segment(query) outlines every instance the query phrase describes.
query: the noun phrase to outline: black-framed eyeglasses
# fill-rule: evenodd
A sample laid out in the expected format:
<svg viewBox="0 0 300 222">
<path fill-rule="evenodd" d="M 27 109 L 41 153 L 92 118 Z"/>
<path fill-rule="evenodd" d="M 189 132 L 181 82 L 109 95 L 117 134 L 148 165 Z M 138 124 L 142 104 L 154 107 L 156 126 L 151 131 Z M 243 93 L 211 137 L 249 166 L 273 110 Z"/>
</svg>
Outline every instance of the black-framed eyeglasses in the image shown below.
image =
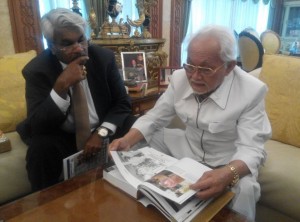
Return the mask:
<svg viewBox="0 0 300 222">
<path fill-rule="evenodd" d="M 90 40 L 84 39 L 82 40 L 81 40 L 66 46 L 63 46 L 59 47 L 55 46 L 56 49 L 62 52 L 68 53 L 72 51 L 77 47 L 80 46 L 82 48 L 84 48 L 88 46 L 90 42 Z"/>
<path fill-rule="evenodd" d="M 196 72 L 200 72 L 202 74 L 206 76 L 210 76 L 214 74 L 222 67 L 226 64 L 226 62 L 224 63 L 220 66 L 214 69 L 206 67 L 196 66 L 189 64 L 185 63 L 184 62 L 183 67 L 187 73 L 192 74 Z"/>
</svg>

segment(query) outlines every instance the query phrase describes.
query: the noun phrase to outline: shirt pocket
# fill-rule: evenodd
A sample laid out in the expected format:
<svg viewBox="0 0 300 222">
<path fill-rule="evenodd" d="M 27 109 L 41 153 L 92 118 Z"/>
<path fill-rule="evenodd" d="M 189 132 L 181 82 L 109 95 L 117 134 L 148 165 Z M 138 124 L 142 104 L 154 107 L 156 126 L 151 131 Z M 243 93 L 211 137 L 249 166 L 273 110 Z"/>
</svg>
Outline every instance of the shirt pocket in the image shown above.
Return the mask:
<svg viewBox="0 0 300 222">
<path fill-rule="evenodd" d="M 211 133 L 219 133 L 227 131 L 231 131 L 236 129 L 236 122 L 234 121 L 227 121 L 225 122 L 215 122 L 209 123 L 208 130 Z"/>
</svg>

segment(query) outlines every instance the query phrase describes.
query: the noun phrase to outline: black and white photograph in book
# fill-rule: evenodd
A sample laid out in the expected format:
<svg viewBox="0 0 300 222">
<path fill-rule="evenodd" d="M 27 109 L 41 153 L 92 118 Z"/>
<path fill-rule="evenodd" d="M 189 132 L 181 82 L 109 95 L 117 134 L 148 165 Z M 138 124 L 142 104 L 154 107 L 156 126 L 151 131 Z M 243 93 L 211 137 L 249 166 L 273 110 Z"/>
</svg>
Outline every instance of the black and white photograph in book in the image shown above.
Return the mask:
<svg viewBox="0 0 300 222">
<path fill-rule="evenodd" d="M 121 52 L 122 65 L 123 75 L 124 80 L 133 80 L 139 82 L 146 82 L 147 80 L 147 72 L 146 63 L 145 52 Z"/>
</svg>

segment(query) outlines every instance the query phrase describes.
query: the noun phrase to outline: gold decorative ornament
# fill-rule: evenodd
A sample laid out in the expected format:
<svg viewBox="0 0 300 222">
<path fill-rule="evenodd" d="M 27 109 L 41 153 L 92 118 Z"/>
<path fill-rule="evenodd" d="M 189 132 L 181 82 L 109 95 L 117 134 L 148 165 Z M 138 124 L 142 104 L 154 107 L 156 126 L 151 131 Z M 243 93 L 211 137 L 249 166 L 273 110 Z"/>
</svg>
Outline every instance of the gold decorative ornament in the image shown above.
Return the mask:
<svg viewBox="0 0 300 222">
<path fill-rule="evenodd" d="M 157 83 L 159 72 L 159 67 L 166 66 L 168 55 L 162 49 L 166 40 L 153 37 L 149 31 L 150 15 L 150 8 L 159 2 L 156 0 L 137 0 L 135 5 L 139 14 L 139 19 L 131 19 L 128 15 L 126 19 L 121 18 L 117 22 L 117 17 L 122 9 L 121 3 L 120 5 L 117 0 L 104 0 L 105 8 L 107 12 L 107 16 L 103 23 L 97 36 L 91 38 L 91 43 L 94 44 L 99 45 L 105 48 L 108 48 L 114 51 L 117 65 L 119 69 L 122 69 L 121 52 L 129 52 L 144 51 L 146 55 L 146 58 L 148 86 L 150 89 L 152 83 L 157 85 Z M 130 37 L 131 29 L 134 28 L 134 34 Z M 113 18 L 111 23 L 109 17 Z M 94 18 L 92 15 L 90 18 Z"/>
<path fill-rule="evenodd" d="M 95 38 L 96 37 L 97 23 L 97 17 L 93 7 L 92 7 L 89 14 L 89 17 L 88 21 L 92 30 L 91 37 L 91 38 Z"/>
</svg>

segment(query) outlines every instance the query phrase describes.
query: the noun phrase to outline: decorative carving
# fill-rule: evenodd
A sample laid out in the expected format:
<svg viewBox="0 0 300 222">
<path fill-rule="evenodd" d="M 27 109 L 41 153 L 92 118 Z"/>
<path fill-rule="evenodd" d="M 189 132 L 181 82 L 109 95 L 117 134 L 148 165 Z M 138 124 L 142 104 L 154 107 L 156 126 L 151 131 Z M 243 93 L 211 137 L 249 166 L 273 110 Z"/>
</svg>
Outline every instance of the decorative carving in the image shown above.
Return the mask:
<svg viewBox="0 0 300 222">
<path fill-rule="evenodd" d="M 162 0 L 158 0 L 158 3 L 154 6 L 150 8 L 150 16 L 151 20 L 149 28 L 149 30 L 151 33 L 153 38 L 161 38 L 162 36 L 162 19 L 163 21 L 162 14 L 162 6 L 163 8 L 162 2 L 163 4 Z"/>
<path fill-rule="evenodd" d="M 171 21 L 170 38 L 170 60 L 169 62 L 170 66 L 180 67 L 181 63 L 180 61 L 181 59 L 181 52 L 182 32 L 183 15 L 184 11 L 184 1 L 180 0 L 173 0 L 171 6 Z"/>
<path fill-rule="evenodd" d="M 134 20 L 131 20 L 127 15 L 127 21 L 129 25 L 135 27 L 134 36 L 135 37 L 141 37 L 139 31 L 138 32 L 138 27 L 142 26 L 145 20 L 145 15 L 144 10 L 141 6 L 141 8 L 139 8 L 139 19 L 132 21 Z"/>
<path fill-rule="evenodd" d="M 117 25 L 116 18 L 122 9 L 121 4 L 116 0 L 105 0 L 105 8 L 107 8 L 107 12 L 110 17 L 112 17 L 112 22 L 109 22 L 109 19 L 107 17 L 101 26 L 101 29 L 98 36 L 96 34 L 92 34 L 91 38 L 97 38 L 108 39 L 115 38 L 113 39 L 120 38 L 129 38 L 130 26 L 135 27 L 135 31 L 132 37 L 137 38 L 152 38 L 151 30 L 156 31 L 154 37 L 161 37 L 161 30 L 157 31 L 157 29 L 162 25 L 157 25 L 158 21 L 161 21 L 162 16 L 161 9 L 159 10 L 157 6 L 159 1 L 159 5 L 162 6 L 162 0 L 137 0 L 136 4 L 135 4 L 139 14 L 139 18 L 135 20 L 130 19 L 127 14 L 127 22 L 123 23 L 122 17 Z M 155 21 L 152 27 L 152 21 L 150 24 L 151 16 L 155 17 Z M 92 8 L 89 16 L 94 15 L 93 9 Z M 142 27 L 142 31 L 141 35 L 138 29 L 140 27 Z M 93 27 L 91 24 L 92 31 L 98 28 Z"/>
<path fill-rule="evenodd" d="M 28 51 L 33 49 L 40 53 L 43 49 L 42 40 L 42 36 L 39 24 L 38 23 L 40 19 L 39 12 L 39 7 L 38 0 L 9 0 L 8 3 L 9 8 L 12 27 L 15 52 L 23 52 Z"/>
<path fill-rule="evenodd" d="M 123 22 L 123 18 L 120 19 L 118 23 L 117 23 L 116 19 L 119 14 L 122 10 L 123 5 L 122 7 L 121 3 L 116 0 L 105 0 L 105 7 L 108 15 L 112 18 L 112 22 L 109 22 L 109 18 L 107 17 L 104 21 L 102 25 L 98 37 L 96 34 L 91 36 L 92 39 L 95 38 L 111 39 L 112 38 L 129 38 L 129 29 L 128 24 Z M 92 12 L 91 10 L 90 15 L 93 14 L 93 10 Z M 94 28 L 91 29 L 96 30 L 98 27 Z"/>
<path fill-rule="evenodd" d="M 155 39 L 150 39 L 93 39 L 91 43 L 99 45 L 103 47 L 108 48 L 114 51 L 118 67 L 120 70 L 122 67 L 120 52 L 144 51 L 146 55 L 147 73 L 148 80 L 157 80 L 159 69 L 159 67 L 166 66 L 167 62 L 168 54 L 161 50 L 164 45 L 165 41 L 164 39 Z"/>
</svg>

